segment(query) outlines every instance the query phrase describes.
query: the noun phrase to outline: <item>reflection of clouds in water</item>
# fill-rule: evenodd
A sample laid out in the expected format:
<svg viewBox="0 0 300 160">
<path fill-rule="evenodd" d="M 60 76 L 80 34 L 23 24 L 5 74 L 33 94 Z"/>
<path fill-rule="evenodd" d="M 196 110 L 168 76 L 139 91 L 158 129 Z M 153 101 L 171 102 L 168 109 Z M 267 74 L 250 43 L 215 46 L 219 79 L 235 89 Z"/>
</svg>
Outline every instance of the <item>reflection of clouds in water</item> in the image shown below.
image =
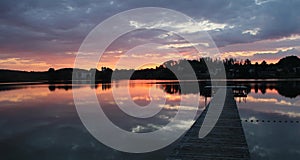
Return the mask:
<svg viewBox="0 0 300 160">
<path fill-rule="evenodd" d="M 199 109 L 193 106 L 180 106 L 176 105 L 162 104 L 164 105 L 159 105 L 160 107 L 168 110 L 178 110 L 179 108 L 184 111 L 185 110 L 186 111 L 190 111 L 197 110 Z"/>
<path fill-rule="evenodd" d="M 293 103 L 297 106 L 300 106 L 300 99 L 296 101 Z"/>
<path fill-rule="evenodd" d="M 127 97 L 121 97 L 117 96 L 113 98 L 116 98 L 114 99 L 121 103 L 123 103 L 123 104 L 128 102 L 129 101 L 136 101 L 149 102 L 153 100 L 154 100 L 158 101 L 163 99 L 162 97 L 156 96 L 150 96 L 152 97 L 145 95 L 142 95 L 138 96 L 132 96 L 132 98 L 131 99 Z"/>
<path fill-rule="evenodd" d="M 160 103 L 159 107 L 169 110 L 178 110 L 179 108 L 179 106 L 177 105 L 161 104 Z"/>
<path fill-rule="evenodd" d="M 130 99 L 127 97 L 116 97 L 114 98 L 120 101 L 126 101 Z"/>
<path fill-rule="evenodd" d="M 186 126 L 190 126 L 195 122 L 192 120 L 190 121 L 179 121 L 178 123 L 171 125 L 166 125 L 168 126 L 154 124 L 150 123 L 146 125 L 136 125 L 135 127 L 131 128 L 131 132 L 137 133 L 141 133 L 150 132 L 157 130 L 161 128 L 165 128 L 168 131 L 185 130 L 186 128 Z"/>
<path fill-rule="evenodd" d="M 160 86 L 160 84 L 150 83 L 143 84 L 137 83 L 131 83 L 128 87 L 124 80 L 118 83 L 118 87 L 113 87 L 116 85 L 112 85 L 115 92 L 118 92 L 118 96 L 113 96 L 112 91 L 106 92 L 97 92 L 98 97 L 106 114 L 114 124 L 123 129 L 130 132 L 141 133 L 152 132 L 167 126 L 167 131 L 179 131 L 185 129 L 193 124 L 194 117 L 184 117 L 189 119 L 189 122 L 179 120 L 175 125 L 168 126 L 174 117 L 178 112 L 179 109 L 185 114 L 192 112 L 202 111 L 204 108 L 204 98 L 199 96 L 199 93 L 183 94 L 169 94 L 164 91 Z M 150 118 L 144 119 L 141 121 L 130 116 L 123 112 L 118 109 L 119 108 L 118 104 L 120 104 L 126 107 L 132 107 L 130 102 L 134 101 L 137 105 L 142 104 L 149 104 L 145 102 L 154 101 L 152 100 L 158 101 L 163 100 L 167 100 L 162 103 L 156 104 L 162 110 L 157 114 Z M 200 106 L 194 106 L 195 99 L 199 101 Z M 126 96 L 126 94 L 129 91 L 130 96 Z M 150 106 L 150 111 L 153 108 Z M 148 105 L 143 107 L 149 107 Z M 110 105 L 112 107 L 107 107 Z M 182 103 L 182 106 L 179 104 Z M 118 103 L 116 103 L 117 99 Z"/>
<path fill-rule="evenodd" d="M 190 94 L 180 95 L 168 94 L 164 95 L 160 94 L 154 95 L 149 96 L 147 92 L 135 92 L 135 95 L 131 97 L 131 99 L 127 97 L 117 96 L 112 98 L 119 101 L 117 102 L 120 104 L 126 104 L 130 101 L 148 102 L 154 100 L 158 101 L 166 98 L 166 104 L 159 104 L 159 107 L 170 110 L 177 110 L 179 109 L 179 103 L 182 101 L 183 104 L 185 104 L 185 106 L 180 106 L 184 110 L 196 110 L 198 109 L 194 107 L 190 107 L 193 105 L 192 100 L 199 97 L 199 95 L 197 94 Z M 107 102 L 111 104 L 117 104 L 113 101 Z M 135 87 L 137 88 L 140 86 L 136 85 Z M 151 86 L 147 85 L 149 86 L 146 86 L 150 88 Z M 199 101 L 201 101 L 200 98 Z M 144 87 L 145 87 L 145 86 L 141 86 Z"/>
<path fill-rule="evenodd" d="M 300 154 L 300 150 L 298 149 L 291 149 L 291 152 L 294 152 L 296 154 Z"/>
<path fill-rule="evenodd" d="M 277 102 L 277 99 L 273 98 L 256 98 L 252 96 L 248 96 L 247 98 L 247 102 L 263 103 L 273 103 Z"/>
<path fill-rule="evenodd" d="M 300 111 L 300 102 L 299 98 L 292 99 L 283 97 L 278 94 L 274 94 L 268 95 L 268 92 L 267 94 L 263 96 L 260 94 L 253 96 L 253 92 L 252 94 L 248 95 L 246 103 L 241 103 L 239 104 L 240 112 L 241 116 L 243 117 L 247 115 L 251 115 L 252 116 L 254 113 L 253 112 L 264 113 L 273 114 L 273 116 L 281 116 L 285 115 L 293 118 L 298 117 L 299 117 Z M 260 120 L 264 117 L 259 117 Z M 260 99 L 259 95 L 261 95 Z M 252 114 L 252 115 L 250 114 L 252 111 Z"/>
<path fill-rule="evenodd" d="M 27 139 L 18 143 L 22 146 L 27 146 L 20 150 L 33 149 L 38 148 L 48 144 L 47 150 L 56 150 L 57 147 L 64 153 L 76 151 L 83 153 L 87 149 L 103 158 L 113 155 L 118 157 L 115 152 L 110 150 L 99 144 L 88 134 L 79 121 L 76 112 L 73 107 L 68 107 L 73 104 L 71 92 L 65 92 L 65 90 L 55 90 L 55 92 L 49 92 L 47 86 L 43 88 L 30 88 L 0 92 L 0 101 L 2 105 L 11 104 L 12 108 L 15 104 L 15 109 L 12 116 L 3 111 L 0 119 L 1 137 L 9 139 L 9 138 L 18 134 L 29 133 L 23 137 Z M 249 147 L 254 159 L 265 159 L 271 157 L 270 159 L 282 159 L 279 154 L 291 155 L 295 155 L 295 159 L 300 157 L 298 136 L 300 132 L 299 128 L 299 124 L 283 123 L 260 123 L 243 123 L 244 129 Z M 288 98 L 281 96 L 276 92 L 267 91 L 266 95 L 250 93 L 247 98 L 247 103 L 239 103 L 239 112 L 242 118 L 257 120 L 282 120 L 282 122 L 287 119 L 292 120 L 298 120 L 300 117 L 300 97 L 292 98 Z M 112 114 L 112 119 L 116 119 L 116 124 L 122 123 L 121 126 L 132 132 L 151 132 L 163 127 L 170 122 L 180 107 L 184 111 L 193 110 L 197 108 L 189 106 L 189 98 L 200 94 L 165 94 L 167 99 L 167 104 L 159 106 L 163 108 L 162 112 L 152 119 L 143 123 L 135 119 L 127 119 L 114 110 L 115 103 L 111 94 L 111 90 L 102 91 L 100 86 L 96 91 L 100 101 L 105 104 L 104 108 L 108 108 L 107 112 Z M 140 85 L 136 83 L 133 95 L 144 101 L 144 95 L 149 96 L 148 88 L 152 85 Z M 179 121 L 177 125 L 168 126 L 167 130 L 173 130 L 182 129 L 184 126 L 191 125 L 194 121 Z M 19 108 L 20 102 L 25 102 L 23 106 L 32 106 L 37 107 L 29 112 L 25 112 Z M 84 94 L 92 88 L 88 87 L 78 88 L 82 94 L 82 98 L 89 99 Z M 184 106 L 178 106 L 182 95 L 186 103 Z M 117 97 L 125 102 L 129 98 Z M 161 96 L 151 95 L 152 97 L 159 98 Z M 71 125 L 79 126 L 82 128 L 73 127 Z M 67 126 L 61 126 L 57 124 L 63 124 Z M 118 88 L 123 88 L 120 84 Z M 35 102 L 34 104 L 26 102 Z M 291 159 L 291 156 L 286 159 Z M 27 119 L 27 121 L 22 120 Z"/>
<path fill-rule="evenodd" d="M 288 124 L 282 123 L 278 124 L 274 123 L 269 124 L 265 123 L 261 123 L 258 125 L 254 125 L 251 123 L 244 123 L 243 125 L 247 141 L 251 155 L 251 159 L 261 160 L 268 159 L 276 160 L 289 159 L 299 159 L 300 155 L 299 152 L 294 152 L 299 149 L 299 139 L 297 138 L 299 134 L 299 129 L 298 124 Z M 267 113 L 264 113 L 267 117 Z"/>
<path fill-rule="evenodd" d="M 274 113 L 276 113 L 280 115 L 287 116 L 293 118 L 300 118 L 300 113 L 298 112 L 285 111 L 275 110 Z"/>
<path fill-rule="evenodd" d="M 167 115 L 159 115 L 158 117 L 161 119 L 170 120 L 168 119 L 173 118 Z"/>
<path fill-rule="evenodd" d="M 285 101 L 286 100 L 281 100 L 279 101 L 278 101 L 274 104 L 282 105 L 291 106 L 295 106 L 293 103 Z"/>
<path fill-rule="evenodd" d="M 29 100 L 33 100 L 48 96 L 51 93 L 48 90 L 44 89 L 45 90 L 41 92 L 40 88 L 29 88 L 28 89 L 26 89 L 13 90 L 4 92 L 0 92 L 0 102 L 6 102 L 4 101 L 13 102 L 23 102 Z M 27 90 L 29 89 L 29 90 L 32 90 L 30 91 Z"/>
<path fill-rule="evenodd" d="M 257 120 L 257 118 L 253 116 L 248 119 L 254 120 Z"/>
<path fill-rule="evenodd" d="M 249 119 L 250 122 L 251 120 L 254 121 L 250 123 L 257 124 L 259 123 L 255 121 L 259 119 L 254 116 L 251 117 Z"/>
<path fill-rule="evenodd" d="M 150 128 L 146 127 L 139 125 L 135 126 L 137 127 L 132 128 L 131 132 L 136 133 L 148 132 L 146 131 L 150 132 L 148 131 L 149 129 Z"/>
<path fill-rule="evenodd" d="M 261 113 L 272 113 L 278 115 L 286 115 L 299 117 L 300 111 L 300 100 L 287 98 L 278 95 L 273 95 L 273 97 L 269 97 L 257 98 L 253 97 L 251 93 L 247 98 L 247 102 L 243 104 L 239 104 L 239 108 L 242 109 L 248 109 L 247 114 L 249 114 L 249 111 L 257 111 Z M 242 110 L 240 111 L 242 118 L 246 112 Z"/>
<path fill-rule="evenodd" d="M 135 101 L 141 100 L 144 101 L 149 101 L 154 100 L 152 97 L 146 96 L 136 96 L 132 97 L 132 100 Z M 156 100 L 159 100 L 161 98 L 156 97 L 157 99 Z"/>
<path fill-rule="evenodd" d="M 177 123 L 173 125 L 169 125 L 165 126 L 165 129 L 170 131 L 181 130 L 186 130 L 186 126 L 191 126 L 195 121 L 193 120 L 189 120 L 191 121 L 180 121 Z"/>
<path fill-rule="evenodd" d="M 244 122 L 243 126 L 247 141 L 250 151 L 252 159 L 262 160 L 267 159 L 299 159 L 300 154 L 295 152 L 295 148 L 299 148 L 300 141 L 297 138 L 300 132 L 299 128 L 299 124 L 295 123 L 282 123 L 285 122 L 294 122 L 300 118 L 300 97 L 293 98 L 285 97 L 276 92 L 269 92 L 269 91 L 264 94 L 258 93 L 250 93 L 247 98 L 247 102 L 238 104 L 239 106 L 239 112 L 243 120 L 253 120 L 253 122 Z M 260 120 L 257 124 L 256 120 Z"/>
<path fill-rule="evenodd" d="M 253 146 L 253 148 L 250 148 L 250 153 L 257 153 L 255 154 L 261 158 L 266 158 L 267 154 L 268 156 L 267 151 L 268 153 L 267 149 L 262 147 L 258 145 L 257 145 Z"/>
<path fill-rule="evenodd" d="M 33 150 L 41 148 L 48 153 L 57 153 L 56 151 L 63 153 L 79 153 L 74 157 L 68 157 L 72 159 L 83 159 L 89 156 L 86 154 L 93 154 L 103 158 L 112 155 L 120 159 L 120 153 L 109 149 L 95 141 L 87 132 L 78 118 L 72 98 L 72 92 L 67 92 L 63 89 L 57 89 L 53 92 L 49 92 L 48 85 L 37 88 L 30 88 L 0 92 L 0 101 L 3 106 L 10 104 L 13 111 L 11 115 L 7 114 L 8 112 L 2 112 L 0 121 L 1 133 L 1 137 L 7 139 L 7 144 L 11 145 L 16 142 L 23 148 L 18 146 L 12 149 L 20 149 L 20 151 L 24 151 L 28 149 Z M 115 109 L 115 103 L 110 90 L 101 90 L 101 87 L 93 88 L 85 85 L 75 90 L 80 90 L 82 100 L 88 107 L 90 98 L 86 95 L 91 89 L 96 92 L 99 102 L 106 106 L 101 106 L 107 109 L 105 113 L 110 114 L 110 118 L 114 119 L 116 124 L 120 124 L 120 128 L 124 128 L 128 131 L 137 132 L 149 132 L 154 131 L 167 125 L 172 119 L 178 110 L 168 110 L 164 105 L 161 112 L 150 120 L 128 119 Z M 135 89 L 133 95 L 143 100 L 144 95 L 149 96 L 148 88 L 153 85 L 141 85 L 135 84 Z M 174 106 L 179 106 L 180 99 L 181 95 L 168 95 L 167 107 Z M 193 123 L 193 121 L 189 122 L 182 121 L 167 128 L 169 130 L 175 131 L 183 128 Z M 30 106 L 29 110 L 19 110 L 26 107 L 19 108 L 20 102 L 26 102 L 21 106 Z M 193 97 L 198 95 L 183 95 L 187 105 L 189 100 L 189 96 Z M 190 111 L 193 107 L 186 105 L 181 109 Z M 9 137 L 16 137 L 24 133 L 24 138 L 12 139 Z M 152 93 L 151 98 L 164 98 Z M 163 92 L 162 88 L 157 88 L 157 92 Z M 125 103 L 127 99 L 120 97 Z M 139 92 L 142 87 L 144 87 L 143 91 Z M 150 159 L 156 159 L 151 155 Z M 12 101 L 3 102 L 9 99 Z M 83 154 L 85 157 L 78 156 Z M 121 84 L 118 88 L 122 88 Z M 8 148 L 13 146 L 7 146 Z M 85 152 L 87 149 L 89 152 Z"/>
<path fill-rule="evenodd" d="M 284 100 L 282 100 L 274 98 L 256 98 L 252 96 L 248 96 L 247 98 L 247 102 L 263 103 L 271 103 L 279 105 L 294 106 L 300 106 L 300 105 L 299 101 L 293 102 L 295 103 Z"/>
<path fill-rule="evenodd" d="M 181 99 L 181 95 L 170 94 L 166 94 L 166 97 L 168 101 L 180 101 Z"/>
<path fill-rule="evenodd" d="M 159 129 L 163 127 L 162 125 L 158 125 L 149 123 L 149 124 L 143 126 L 141 125 L 137 125 L 137 126 L 132 128 L 131 131 L 131 132 L 136 133 L 140 133 L 151 132 Z"/>
</svg>

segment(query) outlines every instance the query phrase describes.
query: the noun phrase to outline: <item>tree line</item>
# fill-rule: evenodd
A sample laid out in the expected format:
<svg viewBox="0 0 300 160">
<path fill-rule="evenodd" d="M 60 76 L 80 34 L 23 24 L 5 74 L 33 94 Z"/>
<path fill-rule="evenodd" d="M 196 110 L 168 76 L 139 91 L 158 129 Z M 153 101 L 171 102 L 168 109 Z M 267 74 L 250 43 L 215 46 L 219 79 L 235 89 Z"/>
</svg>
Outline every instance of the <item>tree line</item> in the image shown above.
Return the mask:
<svg viewBox="0 0 300 160">
<path fill-rule="evenodd" d="M 215 59 L 204 57 L 194 60 L 186 60 L 184 59 L 176 61 L 172 60 L 165 62 L 155 68 L 149 68 L 137 70 L 113 70 L 106 67 L 102 67 L 101 70 L 95 69 L 86 70 L 82 69 L 65 68 L 56 70 L 52 67 L 48 71 L 40 72 L 32 72 L 9 70 L 0 70 L 0 82 L 24 82 L 47 81 L 53 83 L 63 82 L 64 83 L 72 81 L 73 76 L 73 72 L 76 71 L 75 79 L 82 80 L 86 80 L 103 81 L 107 82 L 111 81 L 113 72 L 117 75 L 114 79 L 158 79 L 163 80 L 178 79 L 178 74 L 183 79 L 191 79 L 191 68 L 197 79 L 211 79 L 211 70 L 215 74 L 220 74 L 220 68 L 224 67 L 226 74 L 226 78 L 233 79 L 249 79 L 288 78 L 300 78 L 300 59 L 296 56 L 288 56 L 281 59 L 276 63 L 269 64 L 265 61 L 253 63 L 248 59 L 239 61 L 233 58 L 223 59 L 225 60 Z M 128 75 L 132 75 L 129 78 Z"/>
</svg>

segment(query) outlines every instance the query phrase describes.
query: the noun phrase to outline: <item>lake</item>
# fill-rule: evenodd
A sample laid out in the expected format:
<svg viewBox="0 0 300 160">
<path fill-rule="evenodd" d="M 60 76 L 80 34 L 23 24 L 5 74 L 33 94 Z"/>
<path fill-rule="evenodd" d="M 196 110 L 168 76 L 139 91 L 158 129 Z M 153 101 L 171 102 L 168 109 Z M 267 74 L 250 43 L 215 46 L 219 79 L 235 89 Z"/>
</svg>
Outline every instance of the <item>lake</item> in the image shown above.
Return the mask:
<svg viewBox="0 0 300 160">
<path fill-rule="evenodd" d="M 184 97 L 185 105 L 183 110 L 189 111 L 196 109 L 190 104 L 190 99 L 198 98 L 200 104 L 196 110 L 198 116 L 210 99 L 192 88 L 187 92 L 183 92 L 176 81 L 135 80 L 130 82 L 122 81 L 92 85 L 88 84 L 78 84 L 74 87 L 70 84 L 6 84 L 0 86 L 0 153 L 1 159 L 106 159 L 165 159 L 173 148 L 176 142 L 161 150 L 143 154 L 133 154 L 117 151 L 102 144 L 89 133 L 78 116 L 73 99 L 73 90 L 83 94 L 89 91 L 95 91 L 100 104 L 107 117 L 118 127 L 129 132 L 144 133 L 156 131 L 168 124 L 176 114 L 180 106 L 181 97 Z M 253 159 L 300 159 L 300 139 L 296 136 L 300 135 L 300 114 L 299 81 L 271 80 L 267 81 L 261 80 L 246 81 L 242 80 L 228 82 L 232 85 L 242 85 L 247 87 L 247 97 L 236 97 L 237 102 L 250 153 Z M 154 100 L 165 100 L 165 104 L 160 105 L 161 111 L 151 118 L 143 119 L 133 117 L 122 112 L 116 103 L 128 104 L 131 99 L 137 104 L 141 106 L 146 106 Z M 185 121 L 178 125 L 168 126 L 174 130 L 179 130 L 192 124 L 195 117 L 191 117 L 191 121 Z M 116 100 L 113 96 L 112 91 L 119 93 Z M 199 82 L 201 92 L 201 87 L 205 86 L 207 82 Z M 125 96 L 126 91 L 130 93 L 131 98 Z M 194 82 L 186 82 L 187 85 Z M 151 89 L 151 96 L 148 94 Z"/>
</svg>

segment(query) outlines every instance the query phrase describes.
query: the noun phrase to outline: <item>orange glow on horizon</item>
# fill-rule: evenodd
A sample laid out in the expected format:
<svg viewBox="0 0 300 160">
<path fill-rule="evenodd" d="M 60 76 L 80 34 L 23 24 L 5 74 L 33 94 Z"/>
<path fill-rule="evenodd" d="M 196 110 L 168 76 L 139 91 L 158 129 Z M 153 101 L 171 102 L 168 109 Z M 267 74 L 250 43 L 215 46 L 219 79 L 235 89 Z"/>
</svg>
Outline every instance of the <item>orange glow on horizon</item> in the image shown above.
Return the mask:
<svg viewBox="0 0 300 160">
<path fill-rule="evenodd" d="M 27 58 L 12 58 L 0 59 L 0 69 L 20 70 L 23 71 L 46 71 L 50 68 L 58 69 L 65 68 L 74 68 L 74 63 L 76 56 L 74 55 L 68 55 L 65 57 L 62 55 L 56 56 L 50 55 L 43 57 L 38 57 L 36 61 L 35 57 L 31 58 L 33 59 Z M 168 60 L 177 60 L 181 57 L 172 57 L 168 55 L 160 57 L 141 57 L 145 60 L 144 65 L 139 66 L 136 68 L 129 66 L 135 66 L 135 64 L 142 63 L 138 58 L 134 59 L 134 58 L 124 61 L 122 66 L 118 66 L 117 69 L 138 69 L 155 68 L 160 65 L 164 62 Z M 112 56 L 107 56 L 98 63 L 97 69 L 101 71 L 101 67 L 108 67 L 112 69 L 116 69 L 116 64 L 120 58 L 114 55 L 110 55 Z M 266 60 L 267 64 L 271 64 L 271 63 L 275 64 L 280 60 L 271 58 Z M 188 52 L 184 52 L 182 58 L 191 59 L 195 59 L 195 57 L 192 58 L 188 56 Z M 251 60 L 253 65 L 257 62 L 260 64 L 264 59 L 258 60 Z M 238 57 L 234 57 L 241 60 L 245 60 L 242 55 Z M 228 57 L 225 54 L 222 59 L 230 57 Z M 236 52 L 237 56 L 240 53 Z M 150 63 L 146 63 L 147 60 Z M 86 69 L 88 68 L 83 68 Z"/>
</svg>

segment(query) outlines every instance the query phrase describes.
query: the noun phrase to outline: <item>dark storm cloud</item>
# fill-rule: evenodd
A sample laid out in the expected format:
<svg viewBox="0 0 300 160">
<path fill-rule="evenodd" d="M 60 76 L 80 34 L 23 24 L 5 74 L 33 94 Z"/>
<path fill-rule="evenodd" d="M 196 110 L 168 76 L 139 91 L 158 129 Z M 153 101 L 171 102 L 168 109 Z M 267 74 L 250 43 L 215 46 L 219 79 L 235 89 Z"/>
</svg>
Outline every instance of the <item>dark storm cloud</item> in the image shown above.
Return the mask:
<svg viewBox="0 0 300 160">
<path fill-rule="evenodd" d="M 299 14 L 300 6 L 300 1 L 295 0 L 277 1 L 273 0 L 269 0 L 261 4 L 256 4 L 253 0 L 251 4 L 245 5 L 241 2 L 237 4 L 235 2 L 235 7 L 229 7 L 228 10 L 236 10 L 236 12 L 226 12 L 235 16 L 225 16 L 223 18 L 218 14 L 223 14 L 222 12 L 215 15 L 213 19 L 217 22 L 223 22 L 231 24 L 235 26 L 234 28 L 227 30 L 221 32 L 213 33 L 212 34 L 218 46 L 222 46 L 230 44 L 251 42 L 259 40 L 267 39 L 271 39 L 291 36 L 291 35 L 300 33 L 300 18 Z M 244 33 L 242 32 L 249 30 L 254 30 L 258 28 L 258 32 L 256 34 Z M 222 19 L 225 17 L 228 19 Z"/>
<path fill-rule="evenodd" d="M 81 42 L 91 29 L 105 19 L 119 12 L 139 7 L 163 7 L 173 9 L 184 13 L 194 18 L 199 21 L 204 20 L 208 20 L 214 23 L 224 23 L 233 26 L 219 31 L 209 31 L 219 47 L 230 44 L 251 42 L 264 39 L 284 37 L 300 33 L 300 21 L 298 12 L 300 9 L 300 1 L 296 0 L 277 1 L 272 0 L 261 2 L 260 1 L 242 0 L 238 1 L 234 0 L 205 0 L 201 1 L 195 0 L 188 1 L 174 0 L 142 1 L 138 0 L 118 1 L 102 0 L 100 1 L 92 0 L 22 0 L 18 1 L 12 0 L 0 0 L 0 47 L 2 52 L 21 52 L 52 53 L 72 51 L 76 51 L 79 47 Z M 257 32 L 250 32 L 257 29 Z"/>
<path fill-rule="evenodd" d="M 261 34 L 260 34 L 262 38 L 276 38 L 286 36 L 297 33 L 300 33 L 300 18 L 299 14 L 300 6 L 300 1 L 298 0 L 290 0 L 286 1 L 281 1 L 275 2 L 277 1 L 271 2 L 265 5 L 262 5 L 261 10 L 261 11 L 264 16 L 260 22 L 262 23 L 262 30 Z"/>
<path fill-rule="evenodd" d="M 35 52 L 61 52 L 73 50 L 79 47 L 80 43 L 89 31 L 98 23 L 112 14 L 118 13 L 118 10 L 113 10 L 111 14 L 108 11 L 111 5 L 109 1 L 103 2 L 95 2 L 91 1 L 90 3 L 86 1 L 47 1 L 31 0 L 17 1 L 5 0 L 0 2 L 1 9 L 0 24 L 0 42 L 1 50 L 9 52 L 10 51 Z"/>
</svg>

